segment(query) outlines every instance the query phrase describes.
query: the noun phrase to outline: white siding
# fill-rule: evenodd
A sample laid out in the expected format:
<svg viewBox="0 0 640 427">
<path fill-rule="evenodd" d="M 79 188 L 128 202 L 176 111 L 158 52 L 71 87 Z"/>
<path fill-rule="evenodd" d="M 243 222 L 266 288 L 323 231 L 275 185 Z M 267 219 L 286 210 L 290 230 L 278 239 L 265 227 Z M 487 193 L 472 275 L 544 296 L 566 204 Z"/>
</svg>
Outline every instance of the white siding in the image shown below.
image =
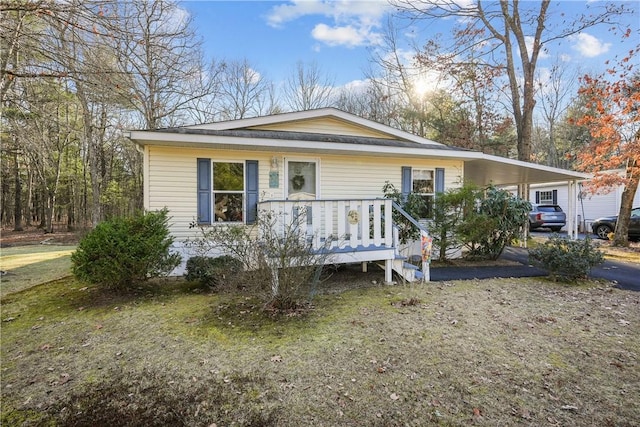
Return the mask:
<svg viewBox="0 0 640 427">
<path fill-rule="evenodd" d="M 359 126 L 334 118 L 320 118 L 316 119 L 310 119 L 266 125 L 252 127 L 251 129 L 298 132 L 315 133 L 338 135 L 358 136 L 382 138 L 393 138 L 387 133 L 379 132 L 363 126 Z"/>
<path fill-rule="evenodd" d="M 306 159 L 320 162 L 320 198 L 327 199 L 366 198 L 382 197 L 382 188 L 386 181 L 392 182 L 397 189 L 401 190 L 401 166 L 409 166 L 416 168 L 445 168 L 445 189 L 461 186 L 463 176 L 463 162 L 456 160 L 409 159 L 379 157 L 358 157 L 327 155 L 313 155 L 298 153 L 289 153 L 285 156 L 277 153 L 176 148 L 166 147 L 149 147 L 148 192 L 144 199 L 148 201 L 147 209 L 152 210 L 168 208 L 171 216 L 171 231 L 176 240 L 184 240 L 195 235 L 195 230 L 189 230 L 189 223 L 195 220 L 197 207 L 196 190 L 197 181 L 196 170 L 196 158 L 233 161 L 259 160 L 259 191 L 261 200 L 284 199 L 284 172 L 285 158 Z M 269 174 L 271 167 L 271 160 L 274 156 L 278 158 L 279 178 L 279 188 L 269 188 Z"/>
</svg>

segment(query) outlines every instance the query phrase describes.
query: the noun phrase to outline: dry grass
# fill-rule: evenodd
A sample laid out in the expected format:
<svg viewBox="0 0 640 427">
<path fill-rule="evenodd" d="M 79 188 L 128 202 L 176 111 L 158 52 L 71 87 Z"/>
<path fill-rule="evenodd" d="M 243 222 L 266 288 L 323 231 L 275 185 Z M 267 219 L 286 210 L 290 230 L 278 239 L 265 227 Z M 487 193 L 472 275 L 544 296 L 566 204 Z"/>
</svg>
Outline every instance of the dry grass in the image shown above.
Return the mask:
<svg viewBox="0 0 640 427">
<path fill-rule="evenodd" d="M 12 293 L 20 291 L 42 283 L 59 279 L 70 275 L 70 254 L 75 250 L 75 246 L 61 245 L 32 245 L 3 248 L 1 249 L 0 264 L 0 270 L 6 271 L 0 278 L 0 298 Z"/>
<path fill-rule="evenodd" d="M 242 295 L 208 294 L 179 280 L 167 280 L 133 295 L 116 297 L 67 279 L 10 295 L 2 300 L 2 425 L 39 425 L 54 419 L 64 425 L 105 425 L 112 421 L 124 425 L 274 425 L 282 426 L 511 425 L 631 426 L 640 424 L 640 293 L 618 290 L 604 283 L 588 282 L 574 286 L 558 285 L 542 279 L 509 279 L 439 283 L 416 286 L 381 286 L 382 272 L 362 273 L 355 268 L 336 272 L 308 312 L 277 316 L 264 312 L 255 299 Z"/>
</svg>

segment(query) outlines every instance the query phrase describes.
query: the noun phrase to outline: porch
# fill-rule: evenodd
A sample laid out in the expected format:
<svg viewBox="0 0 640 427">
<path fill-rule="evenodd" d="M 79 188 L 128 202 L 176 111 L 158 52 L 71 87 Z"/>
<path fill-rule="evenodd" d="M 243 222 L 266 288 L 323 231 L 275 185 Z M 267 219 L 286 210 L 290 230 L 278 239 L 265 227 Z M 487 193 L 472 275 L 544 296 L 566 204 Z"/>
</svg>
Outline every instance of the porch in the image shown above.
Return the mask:
<svg viewBox="0 0 640 427">
<path fill-rule="evenodd" d="M 273 212 L 275 219 L 273 225 L 278 235 L 283 235 L 291 229 L 291 224 L 310 242 L 312 250 L 318 254 L 326 255 L 326 264 L 362 263 L 365 270 L 368 262 L 376 262 L 383 263 L 385 272 L 385 282 L 391 283 L 394 270 L 406 280 L 411 282 L 420 280 L 429 281 L 429 264 L 430 240 L 427 230 L 390 199 L 342 199 L 338 200 L 269 200 L 258 203 L 258 211 Z M 393 222 L 394 214 L 403 216 L 421 232 L 421 268 L 409 263 L 400 253 L 400 243 L 398 227 Z"/>
</svg>

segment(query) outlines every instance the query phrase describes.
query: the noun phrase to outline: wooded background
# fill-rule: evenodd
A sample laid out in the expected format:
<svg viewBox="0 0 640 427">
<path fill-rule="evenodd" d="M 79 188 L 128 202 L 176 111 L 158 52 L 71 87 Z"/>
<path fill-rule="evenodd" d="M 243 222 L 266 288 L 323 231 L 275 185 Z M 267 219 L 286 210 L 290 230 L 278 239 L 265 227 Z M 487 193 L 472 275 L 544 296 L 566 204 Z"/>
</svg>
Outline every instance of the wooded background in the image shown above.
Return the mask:
<svg viewBox="0 0 640 427">
<path fill-rule="evenodd" d="M 47 232 L 91 227 L 106 218 L 129 215 L 142 209 L 142 157 L 135 145 L 124 136 L 127 129 L 154 129 L 332 106 L 448 145 L 564 168 L 590 170 L 638 165 L 638 72 L 633 66 L 637 45 L 626 58 L 618 58 L 615 75 L 585 76 L 558 61 L 542 81 L 536 68 L 539 52 L 552 40 L 568 37 L 594 25 L 607 25 L 622 38 L 638 37 L 638 28 L 620 28 L 616 19 L 630 11 L 620 2 L 605 3 L 590 16 L 574 16 L 563 29 L 545 28 L 551 2 L 494 2 L 441 8 L 442 2 L 396 1 L 396 19 L 434 20 L 464 15 L 467 19 L 445 39 L 423 40 L 409 62 L 399 53 L 399 33 L 390 19 L 382 47 L 371 54 L 369 71 L 363 73 L 364 84 L 357 88 L 337 88 L 330 77 L 318 64 L 298 62 L 284 83 L 269 81 L 245 58 L 207 58 L 189 17 L 178 13 L 179 5 L 171 1 L 134 1 L 96 0 L 59 2 L 41 1 L 0 1 L 1 191 L 0 217 L 3 228 L 41 227 Z M 617 139 L 599 161 L 585 162 L 581 156 L 594 144 L 613 137 L 593 131 L 604 126 L 595 119 L 614 112 L 622 121 L 613 131 Z M 420 77 L 435 72 L 447 81 L 447 89 L 426 92 L 420 88 Z M 632 104 L 616 103 L 612 92 L 595 91 L 618 83 Z M 604 95 L 611 101 L 599 114 Z M 534 34 L 533 44 L 526 40 L 525 34 Z M 432 8 L 416 7 L 428 3 Z"/>
</svg>

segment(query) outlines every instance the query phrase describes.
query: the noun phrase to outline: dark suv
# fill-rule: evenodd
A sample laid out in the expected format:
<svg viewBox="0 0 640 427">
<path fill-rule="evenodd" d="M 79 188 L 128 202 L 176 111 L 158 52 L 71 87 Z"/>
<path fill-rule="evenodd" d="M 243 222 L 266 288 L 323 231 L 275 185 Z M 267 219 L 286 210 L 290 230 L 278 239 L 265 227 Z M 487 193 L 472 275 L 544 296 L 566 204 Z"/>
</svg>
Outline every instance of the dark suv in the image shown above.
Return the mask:
<svg viewBox="0 0 640 427">
<path fill-rule="evenodd" d="M 617 219 L 617 215 L 614 216 L 604 217 L 596 219 L 591 225 L 593 233 L 602 239 L 608 239 L 608 235 L 615 230 Z M 629 224 L 628 237 L 631 240 L 640 239 L 640 207 L 632 208 L 631 215 Z"/>
<path fill-rule="evenodd" d="M 538 228 L 549 228 L 551 231 L 556 232 L 560 231 L 566 224 L 566 215 L 560 206 L 555 204 L 538 204 L 540 205 L 533 204 L 532 209 L 529 214 L 529 225 L 531 230 Z"/>
</svg>

